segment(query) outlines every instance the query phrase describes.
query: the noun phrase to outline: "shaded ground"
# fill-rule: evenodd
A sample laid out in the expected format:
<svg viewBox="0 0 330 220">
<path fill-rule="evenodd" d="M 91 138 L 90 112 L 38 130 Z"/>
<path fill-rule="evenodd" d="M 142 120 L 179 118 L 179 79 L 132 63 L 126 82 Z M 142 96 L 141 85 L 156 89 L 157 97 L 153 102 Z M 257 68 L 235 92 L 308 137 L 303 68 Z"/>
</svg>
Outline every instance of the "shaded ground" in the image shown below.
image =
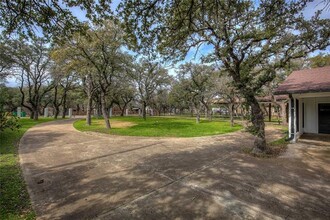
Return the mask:
<svg viewBox="0 0 330 220">
<path fill-rule="evenodd" d="M 252 145 L 253 139 L 248 133 L 240 132 L 210 137 L 192 138 L 153 138 L 110 136 L 99 134 L 77 132 L 72 126 L 72 121 L 66 120 L 39 125 L 29 130 L 21 141 L 19 153 L 23 170 L 33 205 L 40 219 L 194 219 L 329 219 L 330 195 L 330 174 L 329 161 L 330 147 L 327 142 L 317 145 L 305 144 L 289 145 L 289 151 L 297 150 L 297 156 L 284 155 L 276 159 L 266 159 L 254 158 L 242 153 L 241 149 Z M 280 136 L 281 132 L 273 128 L 270 138 Z"/>
</svg>

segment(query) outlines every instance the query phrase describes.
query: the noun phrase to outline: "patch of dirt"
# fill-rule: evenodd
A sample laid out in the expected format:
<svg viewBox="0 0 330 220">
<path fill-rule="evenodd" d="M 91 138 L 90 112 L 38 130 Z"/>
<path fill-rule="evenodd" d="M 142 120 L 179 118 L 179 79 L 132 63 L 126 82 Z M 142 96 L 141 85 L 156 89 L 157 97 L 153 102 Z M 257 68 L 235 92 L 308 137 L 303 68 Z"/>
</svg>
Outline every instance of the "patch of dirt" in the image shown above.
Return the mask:
<svg viewBox="0 0 330 220">
<path fill-rule="evenodd" d="M 131 127 L 137 125 L 136 123 L 130 122 L 116 121 L 110 122 L 113 124 L 111 124 L 113 128 L 124 128 Z"/>
<path fill-rule="evenodd" d="M 114 121 L 110 120 L 111 127 L 114 128 L 126 128 L 131 127 L 137 125 L 136 123 L 123 121 Z M 103 125 L 105 124 L 104 121 L 99 121 L 98 123 L 99 125 Z"/>
<path fill-rule="evenodd" d="M 286 133 L 283 128 L 285 128 L 284 126 L 278 125 L 274 125 L 266 124 L 265 133 L 266 131 L 266 138 L 268 142 L 274 141 L 280 139 L 284 137 Z"/>
</svg>

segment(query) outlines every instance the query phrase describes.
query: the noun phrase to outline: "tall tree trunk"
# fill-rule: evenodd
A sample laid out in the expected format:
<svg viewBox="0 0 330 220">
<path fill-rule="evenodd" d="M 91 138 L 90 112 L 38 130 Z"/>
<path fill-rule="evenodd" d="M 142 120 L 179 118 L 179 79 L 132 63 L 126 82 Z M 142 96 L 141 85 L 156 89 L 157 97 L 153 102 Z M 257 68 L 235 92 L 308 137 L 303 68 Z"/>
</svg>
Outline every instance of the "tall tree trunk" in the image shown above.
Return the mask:
<svg viewBox="0 0 330 220">
<path fill-rule="evenodd" d="M 62 119 L 64 119 L 66 115 L 67 108 L 63 105 L 63 106 L 62 110 L 63 108 L 62 115 Z"/>
<path fill-rule="evenodd" d="M 230 122 L 232 128 L 234 125 L 233 109 L 234 105 L 231 103 L 229 103 L 229 108 L 230 118 Z"/>
<path fill-rule="evenodd" d="M 106 107 L 106 100 L 105 95 L 102 91 L 101 98 L 101 107 L 102 113 L 105 123 L 105 125 L 107 129 L 111 129 L 110 120 L 109 122 L 109 117 Z"/>
<path fill-rule="evenodd" d="M 86 124 L 90 126 L 91 125 L 92 109 L 92 97 L 91 93 L 88 93 L 88 97 L 87 110 L 86 120 Z"/>
<path fill-rule="evenodd" d="M 58 105 L 57 100 L 58 88 L 57 84 L 54 88 L 54 99 L 53 103 L 54 107 L 54 119 L 57 119 L 59 110 L 57 103 Z"/>
<path fill-rule="evenodd" d="M 33 108 L 34 113 L 33 120 L 38 120 L 39 118 L 39 98 L 38 95 L 35 99 L 35 104 L 31 105 L 33 106 Z"/>
<path fill-rule="evenodd" d="M 200 122 L 200 109 L 196 108 L 196 123 L 199 124 Z"/>
<path fill-rule="evenodd" d="M 143 119 L 146 120 L 146 109 L 147 105 L 146 102 L 143 102 L 143 110 L 142 108 Z"/>
<path fill-rule="evenodd" d="M 121 108 L 121 112 L 120 116 L 124 116 L 126 109 L 126 108 L 128 104 L 129 103 L 125 103 L 122 109 Z M 118 104 L 118 106 L 119 106 L 119 105 Z"/>
<path fill-rule="evenodd" d="M 265 129 L 264 116 L 261 108 L 256 98 L 252 95 L 247 97 L 246 96 L 248 104 L 251 106 L 251 111 L 252 115 L 251 116 L 251 120 L 253 127 L 253 132 L 255 136 L 254 146 L 253 151 L 253 153 L 257 153 L 264 152 L 268 149 L 267 148 L 265 136 Z"/>
<path fill-rule="evenodd" d="M 36 107 L 33 111 L 33 120 L 38 120 L 39 116 L 39 113 L 37 108 Z"/>
<path fill-rule="evenodd" d="M 59 114 L 59 110 L 60 111 L 58 106 L 55 106 L 54 109 L 55 110 L 54 113 L 54 119 L 57 119 Z"/>
<path fill-rule="evenodd" d="M 66 104 L 66 100 L 67 96 L 66 91 L 64 91 L 63 98 L 63 107 L 62 118 L 64 119 L 66 114 L 67 108 Z"/>
<path fill-rule="evenodd" d="M 280 106 L 281 110 L 281 117 L 282 123 L 283 125 L 287 125 L 287 112 L 286 103 L 284 103 L 283 100 Z"/>
<path fill-rule="evenodd" d="M 205 119 L 211 121 L 212 121 L 212 116 L 209 106 L 205 104 L 204 107 L 205 105 Z"/>
</svg>

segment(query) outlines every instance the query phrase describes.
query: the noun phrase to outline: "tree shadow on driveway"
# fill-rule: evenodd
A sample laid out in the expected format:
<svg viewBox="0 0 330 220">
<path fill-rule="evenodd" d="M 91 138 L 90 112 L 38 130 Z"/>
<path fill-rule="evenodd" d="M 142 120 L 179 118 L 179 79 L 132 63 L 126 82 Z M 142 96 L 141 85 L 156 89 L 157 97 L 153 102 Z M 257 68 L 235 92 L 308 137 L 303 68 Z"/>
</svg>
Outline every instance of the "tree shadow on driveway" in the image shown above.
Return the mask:
<svg viewBox="0 0 330 220">
<path fill-rule="evenodd" d="M 254 158 L 242 153 L 241 148 L 252 144 L 252 139 L 244 135 L 241 139 L 223 139 L 219 137 L 214 137 L 212 142 L 202 141 L 198 144 L 186 142 L 186 146 L 182 148 L 175 148 L 183 143 L 171 145 L 170 138 L 167 143 L 162 140 L 151 145 L 140 149 L 130 145 L 130 151 L 124 148 L 116 154 L 107 153 L 99 156 L 64 164 L 60 166 L 37 166 L 33 163 L 27 163 L 23 164 L 24 171 L 32 200 L 38 216 L 45 219 L 175 219 L 239 219 L 243 218 L 262 219 L 330 219 L 329 209 L 330 205 L 329 164 L 325 163 L 321 154 L 316 154 L 312 157 L 308 156 L 308 149 L 298 158 L 286 158 L 266 159 Z M 328 153 L 330 148 L 325 148 Z"/>
</svg>

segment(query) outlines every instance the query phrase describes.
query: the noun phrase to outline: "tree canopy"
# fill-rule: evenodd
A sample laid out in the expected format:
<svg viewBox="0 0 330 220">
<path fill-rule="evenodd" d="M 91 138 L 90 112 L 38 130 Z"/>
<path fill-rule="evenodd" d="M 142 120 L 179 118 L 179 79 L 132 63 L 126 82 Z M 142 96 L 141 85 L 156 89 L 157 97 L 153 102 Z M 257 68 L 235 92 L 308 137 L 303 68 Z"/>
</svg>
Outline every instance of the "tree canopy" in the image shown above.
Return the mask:
<svg viewBox="0 0 330 220">
<path fill-rule="evenodd" d="M 1 15 L 0 26 L 2 27 L 5 34 L 19 33 L 25 35 L 31 35 L 35 33 L 42 32 L 42 34 L 56 38 L 60 36 L 68 36 L 77 31 L 82 31 L 85 27 L 81 21 L 77 18 L 73 12 L 74 9 L 78 9 L 85 13 L 86 18 L 95 23 L 98 23 L 107 18 L 111 17 L 111 0 L 100 0 L 102 1 L 86 0 L 75 1 L 67 0 L 40 0 L 36 1 L 32 0 L 21 0 L 17 1 L 2 1 L 0 5 L 0 17 Z"/>
<path fill-rule="evenodd" d="M 187 54 L 191 49 L 206 46 L 210 47 L 210 53 L 204 59 L 208 61 L 218 62 L 233 80 L 233 84 L 246 100 L 251 107 L 252 114 L 253 132 L 256 136 L 254 152 L 266 151 L 265 130 L 262 112 L 256 98 L 262 87 L 276 77 L 277 70 L 284 68 L 290 60 L 306 56 L 310 52 L 326 48 L 330 43 L 330 19 L 320 19 L 320 10 L 310 19 L 306 19 L 302 12 L 307 7 L 308 0 L 288 1 L 281 0 L 259 1 L 223 0 L 219 1 L 207 0 L 196 1 L 160 0 L 153 1 L 133 0 L 125 0 L 120 6 L 120 14 L 132 41 L 137 42 L 138 48 L 157 49 L 161 55 L 174 60 L 184 59 Z"/>
</svg>

